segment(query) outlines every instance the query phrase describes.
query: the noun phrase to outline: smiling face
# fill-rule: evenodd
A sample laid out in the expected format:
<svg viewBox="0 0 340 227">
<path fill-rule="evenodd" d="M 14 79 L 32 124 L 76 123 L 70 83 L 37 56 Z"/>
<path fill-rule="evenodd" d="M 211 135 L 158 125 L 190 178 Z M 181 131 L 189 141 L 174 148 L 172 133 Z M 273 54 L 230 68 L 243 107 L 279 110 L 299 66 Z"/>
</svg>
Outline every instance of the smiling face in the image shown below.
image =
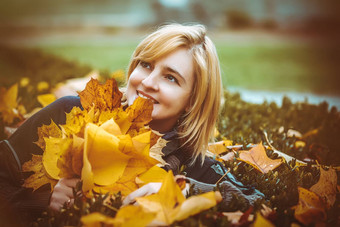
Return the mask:
<svg viewBox="0 0 340 227">
<path fill-rule="evenodd" d="M 149 123 L 151 128 L 160 132 L 166 132 L 172 129 L 183 112 L 187 110 L 189 106 L 189 100 L 193 89 L 194 77 L 193 57 L 186 48 L 180 48 L 157 60 L 152 62 L 140 61 L 129 77 L 126 94 L 127 96 L 128 105 L 132 105 L 133 101 L 139 96 L 150 99 L 154 101 L 152 116 L 152 121 Z"/>
</svg>

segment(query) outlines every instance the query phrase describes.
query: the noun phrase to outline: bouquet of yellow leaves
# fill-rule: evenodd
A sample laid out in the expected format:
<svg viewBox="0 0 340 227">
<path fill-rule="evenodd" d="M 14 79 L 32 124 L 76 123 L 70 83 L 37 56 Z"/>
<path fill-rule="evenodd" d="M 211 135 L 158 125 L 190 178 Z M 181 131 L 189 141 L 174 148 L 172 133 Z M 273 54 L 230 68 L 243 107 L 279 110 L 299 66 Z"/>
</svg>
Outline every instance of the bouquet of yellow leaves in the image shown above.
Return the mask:
<svg viewBox="0 0 340 227">
<path fill-rule="evenodd" d="M 75 107 L 66 116 L 66 124 L 57 126 L 52 120 L 51 125 L 44 125 L 38 129 L 39 139 L 36 143 L 44 151 L 42 155 L 33 155 L 32 160 L 23 164 L 23 171 L 31 171 L 35 173 L 25 180 L 24 186 L 35 190 L 46 183 L 50 183 L 52 189 L 59 178 L 80 177 L 83 182 L 83 192 L 90 195 L 92 190 L 103 193 L 110 192 L 115 193 L 120 191 L 124 196 L 137 189 L 136 177 L 144 173 L 156 164 L 164 163 L 161 157 L 161 144 L 165 145 L 159 135 L 146 126 L 151 120 L 151 114 L 153 106 L 152 101 L 138 97 L 132 105 L 124 109 L 121 103 L 122 94 L 119 90 L 115 79 L 107 80 L 103 86 L 97 80 L 91 79 L 86 86 L 85 90 L 79 93 L 80 99 L 83 109 Z"/>
<path fill-rule="evenodd" d="M 33 155 L 32 159 L 23 165 L 23 171 L 31 171 L 35 173 L 25 180 L 24 186 L 36 189 L 47 183 L 51 184 L 52 189 L 59 178 L 81 177 L 82 183 L 82 193 L 91 198 L 96 194 L 109 194 L 114 195 L 120 192 L 124 197 L 148 182 L 163 182 L 159 193 L 149 196 L 142 197 L 138 199 L 139 206 L 128 205 L 119 209 L 114 217 L 94 212 L 81 217 L 82 224 L 86 226 L 95 226 L 102 224 L 120 226 L 124 225 L 131 226 L 145 226 L 151 222 L 157 225 L 168 225 L 215 206 L 221 199 L 220 192 L 211 192 L 185 199 L 171 171 L 167 172 L 158 166 L 166 164 L 162 158 L 161 148 L 166 145 L 166 141 L 157 133 L 151 130 L 147 125 L 151 120 L 151 116 L 153 105 L 152 101 L 138 97 L 132 105 L 124 109 L 121 103 L 122 94 L 118 89 L 115 80 L 110 79 L 102 86 L 96 79 L 91 79 L 84 91 L 79 93 L 81 103 L 84 109 L 75 106 L 70 113 L 66 113 L 66 124 L 57 126 L 52 120 L 51 125 L 44 125 L 38 129 L 39 139 L 36 143 L 44 151 L 42 155 Z M 138 214 L 131 217 L 131 213 Z"/>
</svg>

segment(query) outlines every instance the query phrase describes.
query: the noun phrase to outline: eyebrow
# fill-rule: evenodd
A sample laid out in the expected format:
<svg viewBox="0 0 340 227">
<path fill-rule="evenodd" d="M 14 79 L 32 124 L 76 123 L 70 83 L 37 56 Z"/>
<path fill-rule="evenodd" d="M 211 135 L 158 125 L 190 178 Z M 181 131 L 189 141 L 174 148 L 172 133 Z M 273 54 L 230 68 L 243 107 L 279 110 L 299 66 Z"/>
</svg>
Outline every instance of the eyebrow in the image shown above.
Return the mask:
<svg viewBox="0 0 340 227">
<path fill-rule="evenodd" d="M 180 73 L 176 70 L 168 66 L 163 67 L 168 71 L 169 71 L 176 74 L 181 78 L 182 78 L 182 79 L 186 84 L 186 82 L 185 78 L 180 74 L 182 73 Z"/>
</svg>

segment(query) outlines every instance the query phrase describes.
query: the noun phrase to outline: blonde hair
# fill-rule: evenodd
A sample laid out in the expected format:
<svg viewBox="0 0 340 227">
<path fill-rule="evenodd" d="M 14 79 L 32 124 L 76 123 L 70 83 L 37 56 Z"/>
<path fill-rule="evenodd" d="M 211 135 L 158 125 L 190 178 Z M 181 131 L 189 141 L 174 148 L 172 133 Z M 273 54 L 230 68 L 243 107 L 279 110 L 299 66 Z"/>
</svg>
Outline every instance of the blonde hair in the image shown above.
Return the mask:
<svg viewBox="0 0 340 227">
<path fill-rule="evenodd" d="M 134 52 L 130 61 L 127 74 L 128 79 L 141 60 L 152 62 L 172 52 L 178 48 L 185 48 L 189 50 L 193 57 L 194 65 L 194 79 L 193 94 L 190 98 L 189 103 L 189 109 L 181 118 L 178 128 L 178 132 L 182 147 L 183 146 L 190 149 L 195 160 L 200 154 L 203 156 L 202 163 L 208 146 L 208 142 L 213 140 L 215 126 L 219 112 L 222 87 L 219 62 L 215 46 L 208 36 L 206 36 L 206 28 L 202 25 L 192 25 L 170 24 L 161 27 L 141 41 Z"/>
</svg>

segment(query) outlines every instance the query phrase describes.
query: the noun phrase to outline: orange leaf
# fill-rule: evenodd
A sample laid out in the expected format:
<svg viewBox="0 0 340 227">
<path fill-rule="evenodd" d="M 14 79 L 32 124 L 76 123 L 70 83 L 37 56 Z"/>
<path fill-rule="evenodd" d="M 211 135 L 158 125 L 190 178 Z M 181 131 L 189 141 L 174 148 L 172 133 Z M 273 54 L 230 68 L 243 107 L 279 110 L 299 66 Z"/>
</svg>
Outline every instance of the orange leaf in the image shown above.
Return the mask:
<svg viewBox="0 0 340 227">
<path fill-rule="evenodd" d="M 267 173 L 271 170 L 275 169 L 276 168 L 282 163 L 282 159 L 275 159 L 275 160 L 268 158 L 268 157 L 262 144 L 262 142 L 255 147 L 248 151 L 240 151 L 239 156 L 239 160 L 243 161 L 251 165 L 263 173 Z"/>
<path fill-rule="evenodd" d="M 141 128 L 152 120 L 151 115 L 153 108 L 153 103 L 150 99 L 146 99 L 139 97 L 137 97 L 137 98 L 132 105 L 127 108 L 126 111 L 128 115 L 129 121 L 132 123 L 127 133 L 131 135 L 131 137 L 133 137 L 137 135 L 140 129 Z"/>
<path fill-rule="evenodd" d="M 314 192 L 320 196 L 323 200 L 327 206 L 327 208 L 329 208 L 333 206 L 336 200 L 336 195 L 337 179 L 337 175 L 335 170 L 331 168 L 327 171 L 320 167 L 320 178 L 318 182 L 310 188 L 310 191 Z"/>
<path fill-rule="evenodd" d="M 46 172 L 42 163 L 42 155 L 34 155 L 34 153 L 31 160 L 24 163 L 22 167 L 22 171 L 25 172 L 29 172 L 33 170 L 34 174 L 27 178 L 24 182 L 23 187 L 29 188 L 33 188 L 33 190 L 35 190 L 44 185 L 48 183 L 51 185 L 51 190 L 53 189 L 57 182 L 57 181 L 52 179 L 48 177 Z"/>
<path fill-rule="evenodd" d="M 298 205 L 294 206 L 295 211 L 294 215 L 297 220 L 298 220 L 305 225 L 308 225 L 323 222 L 326 220 L 325 204 L 323 202 L 317 194 L 304 188 L 300 187 L 298 187 L 299 195 L 299 200 Z"/>
<path fill-rule="evenodd" d="M 118 89 L 117 82 L 113 79 L 108 79 L 104 85 L 100 84 L 97 79 L 90 78 L 92 79 L 86 84 L 86 88 L 82 91 L 78 93 L 80 98 L 81 103 L 84 109 L 88 110 L 93 106 L 101 110 L 111 110 L 120 106 L 121 106 L 121 102 L 122 94 Z"/>
</svg>

